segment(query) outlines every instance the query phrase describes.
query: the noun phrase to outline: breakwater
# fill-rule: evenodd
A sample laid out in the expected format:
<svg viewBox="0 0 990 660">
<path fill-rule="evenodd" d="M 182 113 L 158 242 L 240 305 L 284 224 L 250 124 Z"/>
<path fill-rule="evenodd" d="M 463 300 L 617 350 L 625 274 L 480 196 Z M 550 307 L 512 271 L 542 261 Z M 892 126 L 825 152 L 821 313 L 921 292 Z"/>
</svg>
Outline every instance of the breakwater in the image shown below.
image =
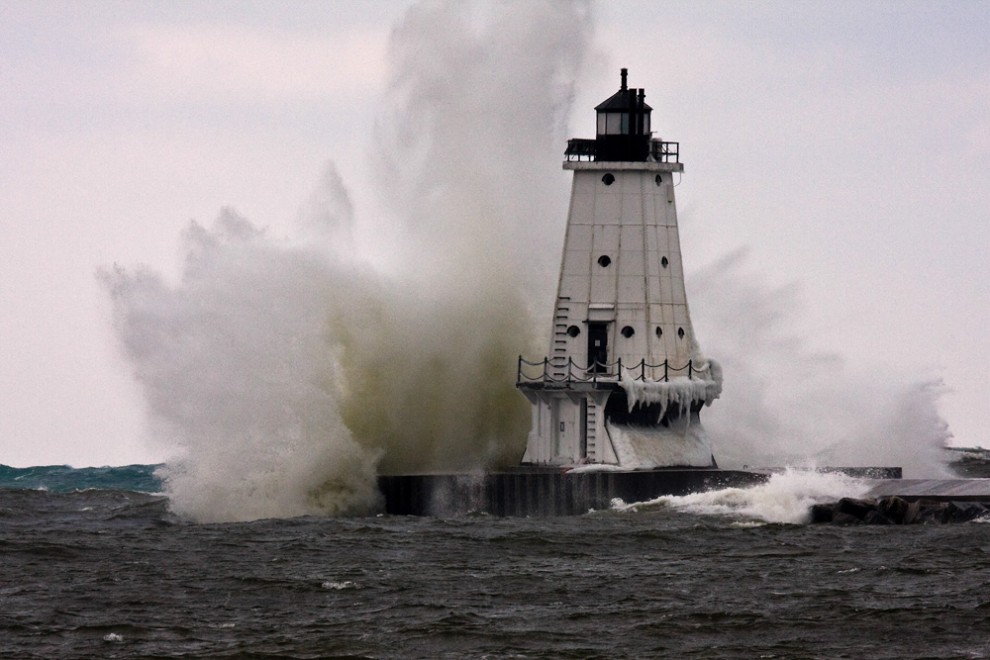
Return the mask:
<svg viewBox="0 0 990 660">
<path fill-rule="evenodd" d="M 989 499 L 986 503 L 974 501 L 919 499 L 909 500 L 895 495 L 878 498 L 843 498 L 833 503 L 816 504 L 811 507 L 811 523 L 849 524 L 879 524 L 883 525 L 904 524 L 936 524 L 968 522 L 990 516 Z"/>
<path fill-rule="evenodd" d="M 532 468 L 500 472 L 469 474 L 396 475 L 378 477 L 378 485 L 384 499 L 386 513 L 396 515 L 418 515 L 445 516 L 476 512 L 500 516 L 543 516 L 574 515 L 609 508 L 614 498 L 629 502 L 650 500 L 663 495 L 680 495 L 723 488 L 752 486 L 766 481 L 769 475 L 745 471 L 710 469 L 670 469 L 635 471 L 565 471 L 557 469 Z"/>
</svg>

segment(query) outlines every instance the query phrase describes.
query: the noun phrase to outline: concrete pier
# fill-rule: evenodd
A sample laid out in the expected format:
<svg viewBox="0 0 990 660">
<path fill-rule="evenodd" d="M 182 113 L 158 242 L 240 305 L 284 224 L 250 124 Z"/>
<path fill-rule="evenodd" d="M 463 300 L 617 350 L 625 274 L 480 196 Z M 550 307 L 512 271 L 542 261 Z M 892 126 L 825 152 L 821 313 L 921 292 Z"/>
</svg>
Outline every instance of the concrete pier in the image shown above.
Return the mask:
<svg viewBox="0 0 990 660">
<path fill-rule="evenodd" d="M 613 499 L 618 498 L 626 502 L 644 501 L 667 495 L 679 495 L 731 487 L 747 487 L 765 482 L 769 475 L 750 472 L 714 469 L 663 469 L 636 471 L 614 471 L 568 472 L 546 468 L 533 468 L 491 473 L 378 476 L 378 486 L 384 497 L 386 513 L 395 515 L 447 516 L 477 512 L 500 516 L 544 516 L 575 515 L 609 508 Z"/>
<path fill-rule="evenodd" d="M 873 487 L 864 497 L 875 498 L 894 496 L 910 501 L 922 499 L 940 501 L 960 501 L 990 503 L 990 479 L 985 478 L 977 479 L 908 479 L 878 480 Z"/>
</svg>

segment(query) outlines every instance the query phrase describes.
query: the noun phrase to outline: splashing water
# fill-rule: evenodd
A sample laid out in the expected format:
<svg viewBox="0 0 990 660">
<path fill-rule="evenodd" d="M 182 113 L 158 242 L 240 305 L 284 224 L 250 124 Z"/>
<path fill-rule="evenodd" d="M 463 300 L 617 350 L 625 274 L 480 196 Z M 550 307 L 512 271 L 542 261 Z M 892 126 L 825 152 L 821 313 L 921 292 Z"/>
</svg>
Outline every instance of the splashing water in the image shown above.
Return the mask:
<svg viewBox="0 0 990 660">
<path fill-rule="evenodd" d="M 731 488 L 679 496 L 666 496 L 645 502 L 628 504 L 617 501 L 613 505 L 613 509 L 623 511 L 634 511 L 658 507 L 668 507 L 678 511 L 698 515 L 726 516 L 746 521 L 757 521 L 769 523 L 803 524 L 809 522 L 810 508 L 813 504 L 835 501 L 843 497 L 861 497 L 871 488 L 867 482 L 836 473 L 822 473 L 811 470 L 788 469 L 781 473 L 773 474 L 765 484 L 747 488 Z"/>
<path fill-rule="evenodd" d="M 113 302 L 115 328 L 145 396 L 154 437 L 181 453 L 164 468 L 165 485 L 175 512 L 203 521 L 226 521 L 309 514 L 363 513 L 377 506 L 376 473 L 477 469 L 520 460 L 528 424 L 528 406 L 512 387 L 515 358 L 542 332 L 533 315 L 549 307 L 561 231 L 566 206 L 566 195 L 544 174 L 557 168 L 572 88 L 590 35 L 590 18 L 584 3 L 520 2 L 495 5 L 442 2 L 414 6 L 391 36 L 393 82 L 378 129 L 382 193 L 395 217 L 356 218 L 342 180 L 331 165 L 301 213 L 295 236 L 278 240 L 232 210 L 225 210 L 210 228 L 193 222 L 183 236 L 185 260 L 180 282 L 172 284 L 148 269 L 105 269 L 99 275 Z M 355 249 L 354 228 L 362 221 L 403 247 L 388 265 L 376 267 Z"/>
<path fill-rule="evenodd" d="M 814 349 L 806 333 L 797 328 L 802 307 L 797 284 L 773 288 L 747 269 L 747 252 L 742 249 L 691 275 L 692 315 L 710 353 L 718 356 L 726 374 L 723 396 L 706 414 L 705 424 L 714 443 L 715 454 L 721 467 L 764 466 L 872 466 L 903 467 L 905 477 L 933 478 L 950 476 L 943 449 L 951 434 L 936 405 L 945 388 L 937 378 L 904 373 L 895 368 L 867 364 L 852 368 L 837 354 Z"/>
<path fill-rule="evenodd" d="M 175 510 L 201 520 L 236 520 L 368 509 L 375 505 L 375 452 L 357 444 L 341 421 L 327 380 L 336 368 L 326 344 L 326 309 L 338 292 L 339 275 L 317 252 L 279 245 L 229 209 L 222 214 L 211 231 L 193 223 L 183 235 L 187 256 L 181 284 L 171 288 L 157 275 L 144 269 L 129 273 L 119 268 L 100 274 L 114 302 L 116 328 L 143 389 L 156 437 L 183 451 L 182 459 L 169 462 L 163 475 Z"/>
</svg>

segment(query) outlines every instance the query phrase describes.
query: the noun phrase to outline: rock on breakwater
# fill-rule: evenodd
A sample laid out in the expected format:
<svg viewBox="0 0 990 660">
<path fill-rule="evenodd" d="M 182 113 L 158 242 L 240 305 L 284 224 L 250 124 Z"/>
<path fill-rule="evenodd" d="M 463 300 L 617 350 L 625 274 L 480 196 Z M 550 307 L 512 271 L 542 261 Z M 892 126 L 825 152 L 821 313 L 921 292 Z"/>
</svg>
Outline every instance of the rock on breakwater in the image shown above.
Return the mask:
<svg viewBox="0 0 990 660">
<path fill-rule="evenodd" d="M 967 522 L 987 517 L 990 513 L 990 509 L 985 503 L 966 501 L 941 501 L 922 499 L 909 501 L 897 496 L 888 496 L 879 498 L 843 498 L 836 502 L 815 504 L 810 509 L 810 523 L 850 524 L 937 524 Z"/>
</svg>

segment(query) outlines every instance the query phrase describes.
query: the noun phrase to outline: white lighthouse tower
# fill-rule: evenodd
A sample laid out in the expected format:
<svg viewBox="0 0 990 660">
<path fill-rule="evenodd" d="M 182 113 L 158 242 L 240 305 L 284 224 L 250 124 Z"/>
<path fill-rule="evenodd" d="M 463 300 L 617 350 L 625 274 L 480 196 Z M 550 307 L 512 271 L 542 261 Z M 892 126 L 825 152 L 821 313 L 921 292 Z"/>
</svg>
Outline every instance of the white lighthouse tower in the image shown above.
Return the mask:
<svg viewBox="0 0 990 660">
<path fill-rule="evenodd" d="M 651 107 L 646 104 L 644 90 L 627 87 L 627 70 L 622 68 L 620 90 L 598 106 L 596 139 L 569 139 L 563 167 L 574 172 L 567 227 L 547 357 L 534 361 L 520 358 L 516 385 L 532 404 L 532 425 L 523 464 L 537 465 L 605 464 L 631 470 L 664 467 L 715 467 L 710 442 L 699 420 L 699 410 L 719 396 L 722 382 L 719 366 L 701 354 L 691 323 L 685 291 L 673 181 L 683 172 L 678 143 L 652 138 Z"/>
</svg>

